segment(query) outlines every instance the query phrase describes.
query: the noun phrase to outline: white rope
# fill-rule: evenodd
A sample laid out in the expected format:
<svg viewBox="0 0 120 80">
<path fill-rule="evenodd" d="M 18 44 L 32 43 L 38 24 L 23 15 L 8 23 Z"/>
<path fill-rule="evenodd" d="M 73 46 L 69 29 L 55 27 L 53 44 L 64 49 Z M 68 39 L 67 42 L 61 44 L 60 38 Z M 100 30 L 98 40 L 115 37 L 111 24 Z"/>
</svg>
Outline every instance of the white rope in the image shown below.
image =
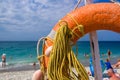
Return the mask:
<svg viewBox="0 0 120 80">
<path fill-rule="evenodd" d="M 42 40 L 44 45 L 45 43 L 45 39 L 47 38 L 43 37 L 39 39 L 37 45 L 37 56 L 40 56 L 40 49 L 39 51 L 40 47 L 40 43 Z M 39 65 L 40 67 L 40 62 Z M 39 61 L 39 60 L 38 59 L 38 61 Z"/>
<path fill-rule="evenodd" d="M 75 10 L 78 6 L 82 0 L 79 0 L 74 9 Z"/>
<path fill-rule="evenodd" d="M 89 4 L 92 3 L 92 0 L 84 0 L 86 6 L 87 5 Z"/>
</svg>

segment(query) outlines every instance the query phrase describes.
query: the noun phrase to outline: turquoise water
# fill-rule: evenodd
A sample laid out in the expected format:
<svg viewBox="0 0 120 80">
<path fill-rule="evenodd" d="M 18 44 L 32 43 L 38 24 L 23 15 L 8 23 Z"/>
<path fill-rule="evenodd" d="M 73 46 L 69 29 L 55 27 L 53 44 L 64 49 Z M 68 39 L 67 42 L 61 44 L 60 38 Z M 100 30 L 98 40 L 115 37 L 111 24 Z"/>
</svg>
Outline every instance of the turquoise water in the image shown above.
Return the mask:
<svg viewBox="0 0 120 80">
<path fill-rule="evenodd" d="M 36 52 L 37 41 L 11 41 L 13 42 L 9 41 L 1 41 L 0 44 L 0 54 L 1 56 L 4 52 L 5 53 L 7 57 L 7 61 L 8 65 L 12 65 L 19 64 L 17 65 L 21 64 L 25 64 L 30 63 L 37 62 L 37 58 L 35 57 L 37 57 Z M 111 58 L 112 56 L 112 61 L 115 62 L 116 62 L 117 59 L 120 58 L 120 41 L 114 42 L 116 41 L 100 41 L 99 44 L 101 59 L 105 60 L 107 57 L 107 50 L 109 49 L 112 53 Z M 91 55 L 90 47 L 90 43 L 86 41 L 79 41 L 78 43 L 77 41 L 78 49 L 78 56 L 77 56 L 80 61 L 84 64 L 88 64 L 89 62 L 89 58 Z M 73 48 L 74 52 L 77 52 L 75 51 L 76 49 L 74 46 Z M 84 56 L 85 53 L 89 56 L 87 57 Z M 0 61 L 1 63 L 1 59 Z M 105 55 L 102 55 L 103 54 Z"/>
<path fill-rule="evenodd" d="M 8 42 L 0 42 L 0 55 L 2 55 L 2 53 L 5 53 L 7 58 L 7 62 L 9 65 L 16 64 L 26 63 L 35 62 L 37 61 L 36 56 L 36 48 L 37 42 L 31 41 L 20 41 L 22 42 L 18 41 L 13 41 L 15 42 L 11 41 L 13 42 L 6 41 Z"/>
</svg>

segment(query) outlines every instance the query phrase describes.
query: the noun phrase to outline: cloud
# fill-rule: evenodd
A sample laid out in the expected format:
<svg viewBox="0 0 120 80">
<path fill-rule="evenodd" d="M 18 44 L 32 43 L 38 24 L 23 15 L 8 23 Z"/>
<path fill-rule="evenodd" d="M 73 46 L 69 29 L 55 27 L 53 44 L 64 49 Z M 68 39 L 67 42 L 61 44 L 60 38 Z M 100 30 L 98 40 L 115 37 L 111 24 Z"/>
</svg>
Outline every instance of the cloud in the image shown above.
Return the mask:
<svg viewBox="0 0 120 80">
<path fill-rule="evenodd" d="M 8 36 L 15 36 L 12 34 L 21 35 L 21 37 L 26 36 L 21 33 L 27 34 L 33 35 L 31 34 L 33 34 L 37 36 L 41 36 L 38 34 L 44 34 L 43 36 L 48 34 L 52 28 L 57 22 L 60 19 L 65 15 L 66 15 L 66 13 L 70 11 L 74 8 L 75 2 L 76 4 L 75 0 L 0 0 L 0 28 L 2 32 L 0 32 L 0 33 L 5 35 L 6 36 L 10 35 Z M 6 34 L 5 32 L 6 30 Z"/>
<path fill-rule="evenodd" d="M 34 29 L 32 28 L 36 26 L 34 25 L 39 25 L 41 26 L 37 26 L 35 27 L 40 28 L 42 27 L 41 25 L 45 26 L 49 26 L 47 25 L 46 24 L 47 23 L 51 25 L 51 23 L 53 24 L 55 22 L 65 15 L 66 13 L 72 9 L 74 5 L 74 1 L 72 0 L 60 0 L 62 1 L 58 0 L 1 0 L 0 3 L 1 7 L 0 8 L 0 24 L 5 24 L 5 28 L 9 30 L 9 31 L 13 31 L 17 30 L 18 31 L 21 27 L 21 29 L 24 28 L 25 32 L 27 28 L 32 29 Z M 45 24 L 42 24 L 44 23 L 45 21 Z M 12 26 L 10 27 L 7 26 Z M 16 25 L 16 29 L 15 27 Z"/>
<path fill-rule="evenodd" d="M 38 37 L 46 36 L 51 30 L 57 22 L 59 20 L 69 12 L 74 9 L 75 6 L 78 0 L 0 0 L 0 40 L 2 37 L 1 38 L 2 33 L 5 37 L 2 38 L 4 39 L 10 39 L 10 37 L 15 38 L 13 37 L 24 39 L 33 39 L 35 35 L 36 38 L 34 39 L 40 38 Z M 16 36 L 20 36 L 20 38 L 18 37 Z M 8 37 L 9 35 L 9 38 L 6 38 Z"/>
</svg>

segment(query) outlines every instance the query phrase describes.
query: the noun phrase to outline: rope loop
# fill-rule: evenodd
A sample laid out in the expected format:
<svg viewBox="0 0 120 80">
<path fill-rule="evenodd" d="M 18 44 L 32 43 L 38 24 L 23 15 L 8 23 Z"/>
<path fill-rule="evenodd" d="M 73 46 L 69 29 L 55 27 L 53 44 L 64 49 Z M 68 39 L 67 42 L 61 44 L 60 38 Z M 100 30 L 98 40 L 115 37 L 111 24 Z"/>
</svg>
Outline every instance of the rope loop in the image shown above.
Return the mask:
<svg viewBox="0 0 120 80">
<path fill-rule="evenodd" d="M 75 25 L 79 25 L 79 24 L 72 15 L 68 13 L 67 15 L 77 24 Z"/>
<path fill-rule="evenodd" d="M 63 26 L 68 26 L 68 23 L 67 22 L 63 20 L 59 20 L 59 26 L 65 25 Z"/>
<path fill-rule="evenodd" d="M 75 19 L 74 17 L 69 14 L 67 14 L 76 24 L 77 26 L 73 28 L 72 32 L 79 38 L 80 37 L 77 33 L 73 32 L 77 29 L 82 33 L 83 36 L 84 34 L 84 26 L 79 24 Z"/>
<path fill-rule="evenodd" d="M 82 25 L 78 25 L 78 29 L 84 36 L 84 26 Z"/>
<path fill-rule="evenodd" d="M 40 55 L 42 56 L 37 56 L 37 59 L 40 61 L 42 57 L 46 56 L 44 55 Z"/>
</svg>

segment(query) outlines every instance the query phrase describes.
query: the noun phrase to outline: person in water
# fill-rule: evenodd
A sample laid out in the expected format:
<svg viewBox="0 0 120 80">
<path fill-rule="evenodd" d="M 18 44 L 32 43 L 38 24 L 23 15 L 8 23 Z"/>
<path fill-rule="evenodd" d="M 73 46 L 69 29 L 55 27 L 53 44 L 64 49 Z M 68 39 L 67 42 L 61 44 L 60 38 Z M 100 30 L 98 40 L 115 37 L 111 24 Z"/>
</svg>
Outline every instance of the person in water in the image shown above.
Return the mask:
<svg viewBox="0 0 120 80">
<path fill-rule="evenodd" d="M 111 57 L 112 52 L 108 49 L 108 53 L 107 51 L 109 62 Z"/>
</svg>

